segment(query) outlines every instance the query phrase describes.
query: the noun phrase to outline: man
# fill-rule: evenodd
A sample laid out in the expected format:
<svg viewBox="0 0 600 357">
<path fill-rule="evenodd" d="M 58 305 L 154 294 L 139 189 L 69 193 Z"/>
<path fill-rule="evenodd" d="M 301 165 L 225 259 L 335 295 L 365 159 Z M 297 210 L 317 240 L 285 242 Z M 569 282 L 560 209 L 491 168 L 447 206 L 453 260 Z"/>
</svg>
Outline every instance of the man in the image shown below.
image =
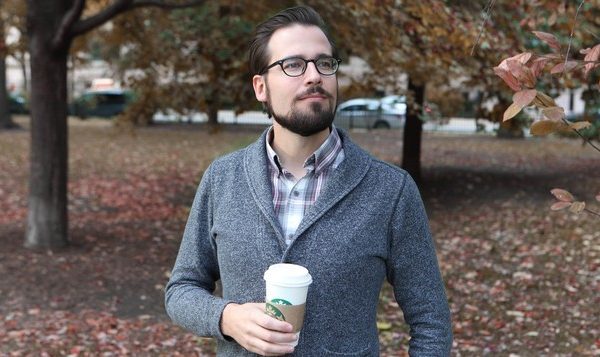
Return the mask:
<svg viewBox="0 0 600 357">
<path fill-rule="evenodd" d="M 281 12 L 258 26 L 249 57 L 256 97 L 274 119 L 273 125 L 252 145 L 214 161 L 204 174 L 194 201 L 176 262 L 166 290 L 166 309 L 173 321 L 199 335 L 216 337 L 219 355 L 228 356 L 293 354 L 300 356 L 378 356 L 379 350 L 376 309 L 383 279 L 387 278 L 394 287 L 395 296 L 411 329 L 410 354 L 444 356 L 449 354 L 452 339 L 449 310 L 425 213 L 416 185 L 405 171 L 372 158 L 332 125 L 337 101 L 337 72 L 339 61 L 319 15 L 309 7 L 296 7 Z M 290 324 L 267 316 L 264 312 L 265 285 L 262 274 L 272 264 L 281 262 L 298 264 L 307 268 L 314 279 L 307 296 L 305 319 L 296 348 L 286 345 L 296 340 Z M 218 279 L 222 282 L 223 298 L 212 295 Z"/>
</svg>

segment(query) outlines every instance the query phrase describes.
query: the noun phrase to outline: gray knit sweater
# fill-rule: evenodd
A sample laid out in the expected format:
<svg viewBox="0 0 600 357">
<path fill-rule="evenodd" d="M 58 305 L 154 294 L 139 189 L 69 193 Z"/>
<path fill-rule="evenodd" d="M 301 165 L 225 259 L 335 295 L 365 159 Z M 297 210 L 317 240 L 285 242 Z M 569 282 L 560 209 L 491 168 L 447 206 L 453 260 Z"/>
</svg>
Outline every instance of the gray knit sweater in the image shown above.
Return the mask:
<svg viewBox="0 0 600 357">
<path fill-rule="evenodd" d="M 307 299 L 305 320 L 294 356 L 378 356 L 379 350 L 376 309 L 383 280 L 387 279 L 393 286 L 396 299 L 410 328 L 410 354 L 416 356 L 449 356 L 452 339 L 449 309 L 424 208 L 416 185 L 405 171 L 375 159 L 353 143 L 344 132 L 340 131 L 346 158 L 334 172 L 315 204 L 308 210 L 298 228 L 293 243 L 287 247 L 274 211 L 265 145 L 266 131 L 257 141 L 246 148 L 217 159 L 205 172 L 194 200 L 171 278 L 166 288 L 166 310 L 173 321 L 200 336 L 211 336 L 217 339 L 219 356 L 253 356 L 230 339 L 223 336 L 220 330 L 220 318 L 226 303 L 263 302 L 265 297 L 264 271 L 272 264 L 282 262 L 295 263 L 306 267 L 314 278 Z M 221 278 L 224 298 L 213 296 L 215 282 Z"/>
</svg>

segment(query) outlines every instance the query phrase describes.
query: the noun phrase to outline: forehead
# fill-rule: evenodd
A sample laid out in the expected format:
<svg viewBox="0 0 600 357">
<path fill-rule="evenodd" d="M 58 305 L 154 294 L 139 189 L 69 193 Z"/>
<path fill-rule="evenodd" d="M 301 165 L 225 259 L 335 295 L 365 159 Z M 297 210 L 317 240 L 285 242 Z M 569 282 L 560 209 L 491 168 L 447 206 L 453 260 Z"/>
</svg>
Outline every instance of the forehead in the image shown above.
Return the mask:
<svg viewBox="0 0 600 357">
<path fill-rule="evenodd" d="M 327 38 L 323 32 L 319 27 L 310 25 L 310 26 L 295 24 L 275 31 L 271 37 L 268 44 L 268 51 L 270 58 L 269 63 L 281 59 L 292 56 L 300 56 L 306 59 L 314 58 L 321 54 L 331 55 L 332 51 L 331 46 Z"/>
</svg>

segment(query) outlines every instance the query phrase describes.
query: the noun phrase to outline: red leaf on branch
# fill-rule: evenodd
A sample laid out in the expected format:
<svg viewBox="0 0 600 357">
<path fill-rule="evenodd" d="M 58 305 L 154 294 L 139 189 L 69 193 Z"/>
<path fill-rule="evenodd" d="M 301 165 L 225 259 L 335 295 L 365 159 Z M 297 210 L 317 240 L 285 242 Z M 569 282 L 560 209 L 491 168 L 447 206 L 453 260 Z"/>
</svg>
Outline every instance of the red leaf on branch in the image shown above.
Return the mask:
<svg viewBox="0 0 600 357">
<path fill-rule="evenodd" d="M 563 202 L 571 202 L 571 204 L 574 200 L 574 198 L 571 193 L 563 189 L 555 188 L 551 190 L 551 194 L 555 196 L 556 199 Z"/>
<path fill-rule="evenodd" d="M 560 53 L 560 44 L 557 38 L 552 34 L 544 32 L 538 31 L 532 31 L 534 35 L 547 44 L 555 51 Z"/>
<path fill-rule="evenodd" d="M 556 74 L 564 72 L 568 72 L 572 70 L 577 67 L 578 63 L 577 61 L 567 61 L 566 66 L 564 62 L 558 64 L 551 69 L 551 74 Z"/>
<path fill-rule="evenodd" d="M 558 201 L 560 202 L 556 202 L 549 208 L 554 211 L 559 210 L 561 210 L 565 208 L 570 207 L 572 203 L 568 202 L 562 202 Z"/>
<path fill-rule="evenodd" d="M 586 62 L 585 66 L 584 74 L 586 77 L 588 76 L 590 71 L 597 67 L 600 67 L 600 63 L 597 62 L 600 60 L 600 44 L 596 44 L 593 48 L 584 50 L 580 52 L 587 54 L 584 58 L 585 63 Z M 586 63 L 588 62 L 593 62 L 591 63 Z"/>
</svg>

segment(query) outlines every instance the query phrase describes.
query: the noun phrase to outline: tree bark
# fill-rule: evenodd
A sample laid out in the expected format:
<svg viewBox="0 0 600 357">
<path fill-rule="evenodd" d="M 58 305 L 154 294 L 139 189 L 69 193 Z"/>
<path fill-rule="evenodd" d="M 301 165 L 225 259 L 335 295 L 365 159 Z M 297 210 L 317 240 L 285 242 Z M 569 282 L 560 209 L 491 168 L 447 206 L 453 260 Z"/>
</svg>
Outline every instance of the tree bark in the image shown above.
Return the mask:
<svg viewBox="0 0 600 357">
<path fill-rule="evenodd" d="M 422 134 L 422 122 L 419 116 L 419 110 L 415 110 L 415 106 L 409 105 L 407 111 L 403 142 L 403 151 L 402 166 L 412 177 L 419 186 L 421 182 L 421 167 L 420 163 Z M 416 84 L 409 76 L 408 86 L 408 90 L 413 93 L 415 104 L 422 110 L 424 103 L 425 84 Z"/>
<path fill-rule="evenodd" d="M 68 245 L 67 195 L 68 157 L 67 96 L 67 57 L 70 40 L 65 41 L 61 48 L 52 47 L 53 35 L 56 31 L 57 19 L 61 18 L 68 9 L 69 1 L 45 1 L 41 2 L 30 0 L 28 4 L 28 18 L 30 22 L 28 26 L 30 60 L 31 66 L 31 147 L 29 189 L 28 218 L 25 246 L 29 248 L 59 248 Z"/>
<path fill-rule="evenodd" d="M 7 88 L 6 73 L 6 59 L 3 54 L 0 58 L 0 129 L 8 129 L 15 128 L 16 124 L 13 122 L 11 114 L 9 110 L 9 105 Z"/>
<path fill-rule="evenodd" d="M 5 41 L 4 25 L 1 19 L 0 22 L 0 129 L 8 129 L 16 127 L 16 126 L 12 119 L 9 108 L 8 95 L 7 89 L 6 66 L 6 61 L 7 51 Z"/>
</svg>

